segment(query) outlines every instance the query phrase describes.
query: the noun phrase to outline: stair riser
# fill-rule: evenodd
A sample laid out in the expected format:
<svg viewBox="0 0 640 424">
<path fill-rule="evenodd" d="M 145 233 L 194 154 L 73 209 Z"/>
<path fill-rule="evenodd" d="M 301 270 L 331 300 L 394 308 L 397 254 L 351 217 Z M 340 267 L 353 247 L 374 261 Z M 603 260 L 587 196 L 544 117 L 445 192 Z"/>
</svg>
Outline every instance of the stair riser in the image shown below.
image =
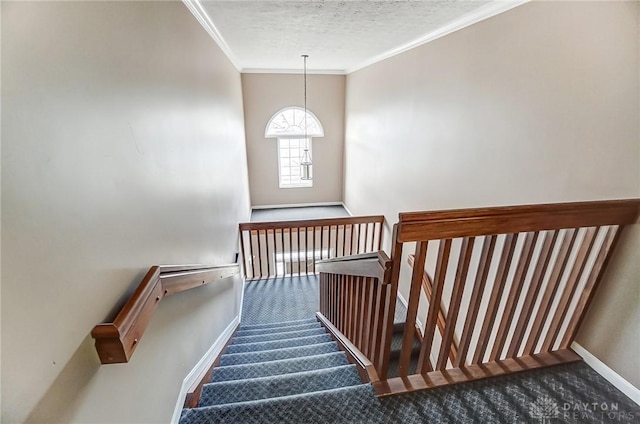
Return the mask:
<svg viewBox="0 0 640 424">
<path fill-rule="evenodd" d="M 264 363 L 219 367 L 213 370 L 211 383 L 224 381 L 239 380 L 273 376 L 307 371 L 335 367 L 349 364 L 345 354 L 341 352 L 313 356 L 304 358 L 289 359 Z"/>
<path fill-rule="evenodd" d="M 239 329 L 235 334 L 236 337 L 240 337 L 256 335 L 272 334 L 277 333 L 292 331 L 308 330 L 309 329 L 322 328 L 321 324 L 317 323 L 304 324 L 300 325 L 280 327 L 267 329 L 259 329 L 247 330 Z"/>
<path fill-rule="evenodd" d="M 264 362 L 276 360 L 287 359 L 309 356 L 328 353 L 337 352 L 338 348 L 336 342 L 330 342 L 315 345 L 265 351 L 222 355 L 221 359 L 220 366 L 225 366 Z"/>
<path fill-rule="evenodd" d="M 293 326 L 314 323 L 319 322 L 314 318 L 309 319 L 272 323 L 264 324 L 245 325 L 241 325 L 240 329 L 243 330 L 264 329 L 273 328 L 280 328 L 289 326 Z"/>
<path fill-rule="evenodd" d="M 289 347 L 304 346 L 329 342 L 333 341 L 328 334 L 321 335 L 274 341 L 253 343 L 234 345 L 230 345 L 227 350 L 227 353 L 234 353 L 253 352 L 285 348 Z"/>
<path fill-rule="evenodd" d="M 322 328 L 315 328 L 317 329 L 304 330 L 291 332 L 277 333 L 272 334 L 234 337 L 232 345 L 270 341 L 282 340 L 287 339 L 317 335 L 326 334 L 326 331 Z"/>
</svg>

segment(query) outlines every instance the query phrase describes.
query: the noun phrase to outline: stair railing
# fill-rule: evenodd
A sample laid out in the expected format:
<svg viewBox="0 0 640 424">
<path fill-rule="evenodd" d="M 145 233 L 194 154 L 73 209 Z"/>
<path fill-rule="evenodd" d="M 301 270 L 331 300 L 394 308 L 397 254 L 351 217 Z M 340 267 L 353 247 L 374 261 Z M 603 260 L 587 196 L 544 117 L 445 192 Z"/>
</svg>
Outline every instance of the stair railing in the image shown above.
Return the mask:
<svg viewBox="0 0 640 424">
<path fill-rule="evenodd" d="M 432 296 L 433 286 L 433 282 L 426 270 L 423 274 L 422 283 L 422 291 L 425 295 L 427 303 L 428 301 L 429 303 Z M 437 319 L 437 327 L 440 333 L 441 337 L 445 334 L 447 309 L 442 301 L 441 304 Z M 449 354 L 449 359 L 454 362 L 457 355 L 458 343 L 459 343 L 458 338 L 454 335 Z M 414 254 L 410 254 L 407 261 L 409 266 L 413 267 L 415 260 Z M 418 329 L 422 332 L 417 336 L 422 340 L 423 338 L 423 334 L 421 329 Z"/>
<path fill-rule="evenodd" d="M 245 278 L 249 280 L 296 275 L 316 274 L 315 261 L 376 251 L 380 249 L 384 216 L 356 216 L 351 217 L 288 221 L 240 223 L 239 227 L 241 248 L 243 258 Z"/>
<path fill-rule="evenodd" d="M 385 331 L 389 318 L 392 326 L 394 314 L 390 312 L 392 298 L 388 283 L 391 261 L 383 250 L 370 253 L 318 261 L 316 267 L 320 274 L 320 296 L 318 318 L 332 334 L 341 347 L 358 367 L 364 380 L 373 382 L 386 378 L 390 352 L 390 336 Z"/>
<path fill-rule="evenodd" d="M 410 279 L 407 314 L 399 366 L 400 377 L 374 382 L 374 389 L 381 396 L 446 385 L 573 361 L 581 359 L 570 348 L 624 227 L 637 221 L 640 210 L 640 199 L 469 209 L 432 212 L 402 213 L 394 232 L 389 300 L 394 301 L 400 279 L 400 264 L 404 243 L 415 243 L 414 262 Z M 416 320 L 419 314 L 425 325 L 416 374 L 408 375 Z M 425 270 L 432 271 L 433 281 L 428 302 L 421 295 Z M 450 351 L 456 337 L 460 340 L 455 358 L 451 360 Z M 436 332 L 438 320 L 445 314 L 444 332 Z M 393 323 L 386 319 L 387 332 L 392 331 Z"/>
<path fill-rule="evenodd" d="M 95 346 L 102 364 L 125 363 L 129 361 L 135 350 L 158 305 L 163 298 L 170 295 L 239 274 L 240 270 L 239 263 L 219 266 L 195 265 L 174 265 L 152 266 L 112 322 L 97 324 L 90 333 L 95 340 Z"/>
</svg>

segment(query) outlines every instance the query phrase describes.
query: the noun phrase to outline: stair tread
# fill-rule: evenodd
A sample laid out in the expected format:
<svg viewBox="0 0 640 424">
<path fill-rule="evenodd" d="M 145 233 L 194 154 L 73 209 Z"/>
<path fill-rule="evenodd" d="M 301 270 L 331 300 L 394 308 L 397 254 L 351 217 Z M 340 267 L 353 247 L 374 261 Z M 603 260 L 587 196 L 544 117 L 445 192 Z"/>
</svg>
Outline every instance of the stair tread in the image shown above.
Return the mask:
<svg viewBox="0 0 640 424">
<path fill-rule="evenodd" d="M 271 341 L 287 339 L 314 335 L 325 334 L 326 330 L 323 328 L 312 328 L 314 329 L 309 329 L 287 332 L 274 333 L 259 335 L 235 336 L 232 341 L 231 345 L 242 344 L 265 341 Z"/>
<path fill-rule="evenodd" d="M 244 330 L 253 329 L 282 327 L 292 325 L 297 325 L 307 323 L 311 323 L 318 322 L 316 318 L 309 318 L 305 319 L 288 321 L 268 323 L 258 324 L 251 324 L 247 325 L 242 323 L 239 329 Z"/>
<path fill-rule="evenodd" d="M 316 328 L 322 328 L 322 325 L 316 321 L 317 322 L 296 325 L 279 327 L 258 329 L 250 329 L 246 330 L 238 329 L 234 336 L 238 336 L 242 337 L 252 335 L 270 334 L 293 331 Z"/>
<path fill-rule="evenodd" d="M 249 352 L 225 354 L 221 356 L 220 366 L 236 365 L 271 361 L 274 360 L 301 357 L 324 353 L 337 352 L 338 348 L 337 344 L 332 341 L 330 342 L 277 349 L 259 351 L 255 352 Z"/>
<path fill-rule="evenodd" d="M 372 400 L 376 396 L 370 384 L 361 384 L 353 386 L 288 396 L 221 405 L 207 406 L 184 410 L 180 419 L 180 424 L 202 424 L 211 422 L 222 423 L 240 423 L 247 422 L 256 423 L 259 416 L 259 422 L 272 423 L 344 423 L 346 418 L 352 415 L 354 409 L 359 410 L 362 418 L 367 422 L 375 421 L 375 410 L 370 407 Z"/>
<path fill-rule="evenodd" d="M 283 375 L 262 377 L 250 379 L 229 381 L 205 384 L 202 393 L 199 406 L 204 406 L 228 404 L 264 399 L 288 396 L 362 384 L 357 371 L 355 365 L 342 365 L 337 367 L 293 373 Z"/>
<path fill-rule="evenodd" d="M 349 364 L 346 355 L 342 352 L 333 352 L 331 353 L 310 356 L 299 358 L 291 358 L 266 362 L 250 364 L 233 365 L 214 368 L 212 375 L 211 382 L 238 380 L 287 374 L 318 369 L 334 367 Z"/>
<path fill-rule="evenodd" d="M 227 353 L 255 352 L 260 351 L 299 346 L 310 345 L 333 341 L 330 335 L 325 333 L 317 335 L 272 341 L 248 343 L 228 346 Z"/>
</svg>

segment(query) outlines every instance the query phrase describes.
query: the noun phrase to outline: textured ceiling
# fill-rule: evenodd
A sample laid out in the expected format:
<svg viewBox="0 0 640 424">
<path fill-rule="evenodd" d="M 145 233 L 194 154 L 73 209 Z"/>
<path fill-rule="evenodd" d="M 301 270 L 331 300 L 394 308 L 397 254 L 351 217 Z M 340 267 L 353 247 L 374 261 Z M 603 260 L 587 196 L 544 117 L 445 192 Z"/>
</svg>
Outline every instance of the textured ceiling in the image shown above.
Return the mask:
<svg viewBox="0 0 640 424">
<path fill-rule="evenodd" d="M 309 54 L 308 64 L 309 70 L 324 71 L 347 71 L 356 68 L 378 56 L 407 44 L 425 35 L 441 29 L 456 21 L 489 5 L 490 0 L 472 0 L 364 1 L 308 0 L 304 1 L 282 0 L 249 1 L 241 0 L 233 1 L 201 0 L 200 3 L 234 57 L 237 66 L 244 70 L 251 69 L 277 70 L 300 69 L 302 65 L 301 53 Z"/>
</svg>

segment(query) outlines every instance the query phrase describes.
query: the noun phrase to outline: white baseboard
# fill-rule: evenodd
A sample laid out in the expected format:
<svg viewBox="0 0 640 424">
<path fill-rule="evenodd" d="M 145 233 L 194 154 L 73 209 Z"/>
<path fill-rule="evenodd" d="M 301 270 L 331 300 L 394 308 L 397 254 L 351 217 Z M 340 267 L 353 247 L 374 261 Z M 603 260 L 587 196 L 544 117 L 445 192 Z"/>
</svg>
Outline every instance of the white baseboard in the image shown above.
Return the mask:
<svg viewBox="0 0 640 424">
<path fill-rule="evenodd" d="M 342 202 L 319 202 L 317 203 L 310 203 L 288 204 L 268 205 L 252 206 L 251 208 L 252 210 L 271 209 L 290 208 L 303 207 L 328 206 L 344 206 Z"/>
<path fill-rule="evenodd" d="M 408 308 L 408 303 L 407 301 L 402 294 L 398 291 L 397 294 L 398 298 L 403 305 L 404 305 L 407 310 Z M 416 322 L 421 331 L 424 333 L 424 326 L 420 320 L 420 319 L 416 317 Z"/>
<path fill-rule="evenodd" d="M 242 321 L 242 314 L 244 301 L 244 297 L 246 281 L 243 277 L 242 282 L 241 296 L 240 305 L 240 309 L 238 315 L 238 326 Z"/>
<path fill-rule="evenodd" d="M 631 399 L 637 404 L 640 405 L 640 389 L 637 388 L 605 364 L 579 344 L 573 341 L 571 348 L 584 359 L 585 363 L 587 364 L 595 371 Z"/>
<path fill-rule="evenodd" d="M 239 316 L 236 316 L 217 339 L 195 366 L 184 379 L 178 397 L 171 422 L 173 424 L 178 424 L 187 394 L 191 388 L 199 383 L 211 366 L 216 357 L 218 356 L 233 333 L 239 324 Z"/>
<path fill-rule="evenodd" d="M 341 202 L 341 204 L 345 210 L 349 215 L 350 216 L 354 216 L 352 212 L 349 209 L 344 202 Z"/>
</svg>

